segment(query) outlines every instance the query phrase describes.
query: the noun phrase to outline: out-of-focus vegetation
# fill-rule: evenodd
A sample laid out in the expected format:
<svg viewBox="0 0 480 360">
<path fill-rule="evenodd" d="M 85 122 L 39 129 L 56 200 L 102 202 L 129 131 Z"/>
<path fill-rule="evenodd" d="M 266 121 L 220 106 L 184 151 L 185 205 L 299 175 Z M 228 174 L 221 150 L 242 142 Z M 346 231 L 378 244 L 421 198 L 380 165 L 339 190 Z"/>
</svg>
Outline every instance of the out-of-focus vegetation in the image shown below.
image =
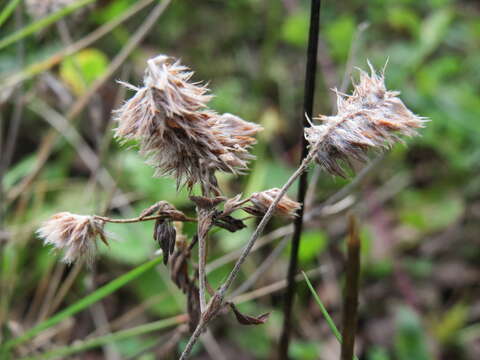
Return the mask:
<svg viewBox="0 0 480 360">
<path fill-rule="evenodd" d="M 85 110 L 72 119 L 64 117 L 109 69 L 113 60 L 145 20 L 156 1 L 96 41 L 38 74 L 37 68 L 53 55 L 130 10 L 138 2 L 133 0 L 100 1 L 0 50 L 0 83 L 9 84 L 21 72 L 26 79 L 14 88 L 0 87 L 1 151 L 3 165 L 2 192 L 0 319 L 3 340 L 14 337 L 152 257 L 156 247 L 152 239 L 152 223 L 106 226 L 116 239 L 109 248 L 102 247 L 93 269 L 64 266 L 33 234 L 40 223 L 55 212 L 67 210 L 76 213 L 107 213 L 113 216 L 135 216 L 155 201 L 165 200 L 190 213 L 187 191 L 176 192 L 174 179 L 152 179 L 153 171 L 132 148 L 120 147 L 112 138 L 111 110 L 129 95 L 114 82 L 117 78 L 140 86 L 146 59 L 162 52 L 179 58 L 196 71 L 195 80 L 208 80 L 215 97 L 211 106 L 220 112 L 229 112 L 264 125 L 249 175 L 239 178 L 220 176 L 221 187 L 229 194 L 248 193 L 282 185 L 298 163 L 306 40 L 308 35 L 309 2 L 297 0 L 172 1 L 145 38 L 109 80 L 93 96 Z M 351 198 L 362 225 L 362 269 L 357 354 L 367 360 L 480 359 L 479 245 L 480 191 L 480 6 L 477 1 L 352 0 L 322 2 L 316 113 L 330 114 L 334 107 L 331 87 L 344 88 L 355 75 L 354 65 L 365 69 L 368 58 L 377 68 L 386 64 L 387 87 L 401 90 L 403 100 L 416 112 L 433 120 L 408 147 L 396 146 L 364 180 Z M 38 353 L 82 339 L 182 314 L 186 308 L 183 295 L 170 284 L 167 270 L 160 264 L 72 318 L 53 327 L 19 349 L 19 354 Z M 311 280 L 336 324 L 340 324 L 344 253 L 345 217 L 343 212 L 309 221 L 299 253 L 302 270 L 321 269 Z M 245 312 L 273 312 L 263 326 L 240 328 L 229 315 L 214 321 L 213 336 L 228 359 L 265 359 L 274 357 L 281 324 L 281 289 L 239 305 Z M 338 359 L 339 346 L 305 284 L 301 283 L 295 307 L 295 334 L 290 351 L 292 359 Z M 101 348 L 88 350 L 88 358 L 157 358 L 172 335 L 171 330 L 106 341 Z M 249 230 L 233 234 L 219 230 L 210 241 L 209 259 L 215 259 L 242 246 L 255 226 L 252 222 Z M 34 21 L 25 11 L 23 0 L 0 28 L 0 40 Z M 349 183 L 321 173 L 313 200 L 313 207 Z M 288 245 L 283 254 L 255 284 L 257 289 L 283 279 L 286 273 Z M 243 267 L 243 279 L 249 277 L 280 239 L 255 252 Z M 214 269 L 209 276 L 214 287 L 228 274 L 231 262 Z M 50 141 L 53 150 L 47 160 L 37 168 Z M 173 346 L 172 355 L 185 345 L 185 338 Z M 184 224 L 185 234 L 193 235 L 195 226 Z M 270 231 L 283 225 L 280 219 L 270 224 Z M 194 356 L 207 358 L 200 345 Z"/>
</svg>

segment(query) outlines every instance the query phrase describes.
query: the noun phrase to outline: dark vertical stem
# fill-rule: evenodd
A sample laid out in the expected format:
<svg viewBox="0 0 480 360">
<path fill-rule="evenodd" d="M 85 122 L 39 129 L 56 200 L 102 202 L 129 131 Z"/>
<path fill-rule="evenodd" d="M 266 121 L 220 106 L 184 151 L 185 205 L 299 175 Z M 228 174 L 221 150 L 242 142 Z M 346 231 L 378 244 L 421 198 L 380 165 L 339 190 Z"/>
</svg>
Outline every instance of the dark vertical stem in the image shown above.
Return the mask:
<svg viewBox="0 0 480 360">
<path fill-rule="evenodd" d="M 287 280 L 287 287 L 284 300 L 284 319 L 282 332 L 279 347 L 279 359 L 288 359 L 288 351 L 291 334 L 291 316 L 296 286 L 295 277 L 297 272 L 298 258 L 298 253 L 303 225 L 303 218 L 304 208 L 302 206 L 294 223 L 294 229 Z M 321 0 L 311 0 L 311 10 L 307 57 L 305 80 L 304 101 L 303 111 L 301 117 L 304 127 L 308 127 L 309 124 L 305 117 L 312 118 L 316 77 L 317 57 L 320 16 Z M 307 188 L 307 174 L 305 171 L 300 177 L 297 198 L 299 202 L 303 204 Z M 304 136 L 304 130 L 302 126 L 301 130 L 302 146 L 302 157 L 300 163 L 308 155 L 307 142 Z"/>
<path fill-rule="evenodd" d="M 349 219 L 349 233 L 347 245 L 348 252 L 347 255 L 346 276 L 345 293 L 343 307 L 342 334 L 341 360 L 351 360 L 354 355 L 354 346 L 357 318 L 358 300 L 360 269 L 360 242 L 358 232 L 358 228 L 355 217 L 352 215 Z"/>
</svg>

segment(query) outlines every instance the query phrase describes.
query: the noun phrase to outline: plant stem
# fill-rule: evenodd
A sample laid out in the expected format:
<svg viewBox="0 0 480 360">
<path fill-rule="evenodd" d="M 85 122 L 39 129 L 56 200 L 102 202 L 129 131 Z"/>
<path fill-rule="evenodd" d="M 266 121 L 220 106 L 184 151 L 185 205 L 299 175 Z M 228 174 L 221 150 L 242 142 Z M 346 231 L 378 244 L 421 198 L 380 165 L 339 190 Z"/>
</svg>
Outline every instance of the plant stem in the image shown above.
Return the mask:
<svg viewBox="0 0 480 360">
<path fill-rule="evenodd" d="M 303 205 L 298 212 L 298 216 L 295 220 L 289 266 L 287 277 L 287 287 L 284 300 L 284 316 L 283 327 L 279 347 L 279 359 L 288 359 L 288 351 L 292 327 L 291 318 L 296 286 L 295 277 L 298 265 L 298 254 L 303 226 L 304 202 L 307 189 L 307 172 L 303 172 L 299 179 L 297 201 Z M 316 78 L 317 56 L 320 16 L 321 0 L 312 0 L 311 4 L 310 23 L 305 80 L 304 103 L 302 117 L 304 125 L 301 130 L 302 140 L 302 155 L 301 162 L 308 156 L 307 141 L 304 135 L 304 127 L 311 126 L 305 117 L 312 118 Z"/>
<path fill-rule="evenodd" d="M 302 271 L 303 276 L 306 282 L 320 309 L 329 327 L 333 334 L 340 344 L 342 344 L 342 336 L 339 331 L 324 305 L 315 290 L 308 277 L 306 273 Z M 352 359 L 354 360 L 358 360 L 357 356 L 353 356 Z"/>
<path fill-rule="evenodd" d="M 201 317 L 198 325 L 194 332 L 191 336 L 188 343 L 181 356 L 180 360 L 187 358 L 197 340 L 205 327 L 216 315 L 224 302 L 225 293 L 230 287 L 238 275 L 240 268 L 245 261 L 258 238 L 260 237 L 267 224 L 273 216 L 278 204 L 287 191 L 291 186 L 307 169 L 310 163 L 314 160 L 320 147 L 324 141 L 338 125 L 342 123 L 343 119 L 336 121 L 331 121 L 319 136 L 315 144 L 311 146 L 307 156 L 303 160 L 301 164 L 282 187 L 273 201 L 255 230 L 227 278 L 225 282 L 220 287 L 210 301 L 205 312 Z"/>
<path fill-rule="evenodd" d="M 341 348 L 341 360 L 351 360 L 354 354 L 354 346 L 356 329 L 358 302 L 360 267 L 360 241 L 355 217 L 352 214 L 349 219 L 349 235 L 347 244 L 348 250 L 346 270 L 346 280 L 344 302 L 343 306 L 342 335 L 343 340 Z"/>
<path fill-rule="evenodd" d="M 206 254 L 207 240 L 208 232 L 211 226 L 212 221 L 211 220 L 212 213 L 208 210 L 202 209 L 198 209 L 198 215 L 199 219 L 197 228 L 198 242 L 198 251 L 199 260 L 198 258 L 199 288 L 200 310 L 201 315 L 205 312 L 207 304 L 206 301 L 207 286 L 206 271 Z"/>
<path fill-rule="evenodd" d="M 307 168 L 310 162 L 314 159 L 317 148 L 316 145 L 304 160 L 298 169 L 292 175 L 283 186 L 270 206 L 246 245 L 243 251 L 226 280 L 220 287 L 216 293 L 211 299 L 194 332 L 191 336 L 179 360 L 187 359 L 194 345 L 197 341 L 203 330 L 211 319 L 215 316 L 223 304 L 226 291 L 228 290 L 238 275 L 241 266 L 245 261 L 255 243 L 272 217 L 280 200 L 295 181 Z M 324 136 L 328 135 L 328 130 L 324 132 Z M 324 137 L 322 136 L 318 143 L 320 143 Z"/>
<path fill-rule="evenodd" d="M 158 215 L 142 217 L 138 217 L 126 219 L 115 219 L 103 216 L 95 215 L 94 214 L 94 218 L 101 220 L 105 222 L 114 223 L 133 223 L 152 220 L 163 219 L 168 218 L 168 216 L 162 215 Z M 179 216 L 177 217 L 172 217 L 172 220 L 175 221 L 196 222 L 197 220 L 198 219 L 188 217 L 186 216 Z"/>
</svg>

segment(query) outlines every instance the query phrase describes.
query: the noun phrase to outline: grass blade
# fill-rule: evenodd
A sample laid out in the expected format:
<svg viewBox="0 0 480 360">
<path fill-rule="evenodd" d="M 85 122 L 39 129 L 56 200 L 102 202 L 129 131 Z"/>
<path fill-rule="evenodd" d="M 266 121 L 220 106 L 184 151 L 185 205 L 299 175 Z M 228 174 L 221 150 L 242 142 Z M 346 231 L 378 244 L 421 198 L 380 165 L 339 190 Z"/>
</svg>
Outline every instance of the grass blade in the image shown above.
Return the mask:
<svg viewBox="0 0 480 360">
<path fill-rule="evenodd" d="M 16 8 L 20 1 L 21 0 L 11 0 L 0 13 L 0 27 L 6 21 L 15 9 Z"/>
<path fill-rule="evenodd" d="M 160 256 L 135 268 L 127 273 L 113 280 L 107 284 L 101 287 L 89 295 L 83 298 L 50 318 L 28 330 L 22 335 L 6 342 L 3 347 L 7 350 L 34 337 L 43 331 L 57 324 L 63 320 L 81 311 L 96 302 L 102 299 L 128 283 L 152 268 L 162 261 L 162 257 Z"/>
<path fill-rule="evenodd" d="M 48 26 L 71 13 L 76 10 L 93 2 L 97 0 L 79 0 L 45 17 L 40 19 L 13 33 L 7 36 L 0 40 L 0 49 L 2 49 L 21 39 L 30 35 Z"/>
<path fill-rule="evenodd" d="M 302 271 L 302 273 L 308 286 L 320 309 L 324 318 L 325 318 L 330 329 L 341 345 L 342 341 L 342 337 L 340 332 L 337 328 L 333 320 L 326 309 L 312 285 L 305 272 Z M 353 360 L 358 360 L 357 356 L 353 356 Z"/>
<path fill-rule="evenodd" d="M 55 358 L 63 358 L 66 356 L 79 353 L 93 348 L 102 346 L 109 343 L 144 334 L 164 329 L 187 321 L 188 316 L 184 314 L 141 325 L 128 329 L 122 330 L 109 334 L 90 339 L 74 345 L 69 345 L 57 348 L 42 354 L 30 357 L 21 358 L 21 360 L 43 360 Z"/>
</svg>

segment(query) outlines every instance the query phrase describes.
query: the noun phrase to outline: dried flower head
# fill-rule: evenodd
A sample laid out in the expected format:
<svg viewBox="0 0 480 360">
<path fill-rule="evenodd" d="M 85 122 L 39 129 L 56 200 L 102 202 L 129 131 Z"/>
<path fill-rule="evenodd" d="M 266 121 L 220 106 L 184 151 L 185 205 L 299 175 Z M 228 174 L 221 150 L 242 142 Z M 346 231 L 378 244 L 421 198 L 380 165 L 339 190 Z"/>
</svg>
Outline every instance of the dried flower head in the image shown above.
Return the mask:
<svg viewBox="0 0 480 360">
<path fill-rule="evenodd" d="M 104 243 L 108 245 L 104 231 L 104 222 L 92 216 L 77 215 L 67 212 L 62 212 L 54 215 L 41 226 L 37 231 L 38 236 L 43 239 L 44 244 L 52 244 L 57 250 L 64 250 L 63 262 L 70 263 L 81 257 L 85 257 L 89 263 L 92 261 L 97 247 L 97 237 L 99 237 Z"/>
<path fill-rule="evenodd" d="M 252 206 L 247 206 L 242 209 L 253 215 L 258 216 L 263 216 L 267 211 L 270 206 L 273 202 L 281 190 L 278 188 L 274 188 L 260 192 L 253 193 L 250 199 Z M 278 204 L 275 210 L 276 214 L 290 218 L 294 218 L 298 209 L 300 210 L 301 204 L 291 199 L 286 195 L 284 195 Z"/>
<path fill-rule="evenodd" d="M 390 147 L 395 143 L 401 141 L 398 135 L 413 136 L 418 135 L 415 129 L 423 127 L 426 119 L 418 116 L 411 112 L 398 97 L 399 92 L 386 90 L 384 79 L 384 73 L 377 74 L 369 62 L 371 73 L 369 74 L 361 70 L 359 83 L 354 85 L 353 95 L 345 95 L 337 92 L 337 103 L 338 111 L 336 115 L 318 117 L 325 124 L 305 128 L 305 136 L 311 146 L 316 146 L 316 162 L 333 175 L 346 176 L 341 162 L 344 162 L 351 167 L 351 159 L 366 161 L 368 149 L 384 150 Z"/>
<path fill-rule="evenodd" d="M 211 97 L 206 86 L 190 82 L 193 72 L 168 56 L 162 55 L 148 60 L 143 87 L 137 88 L 127 84 L 123 84 L 137 93 L 115 112 L 117 122 L 116 137 L 126 140 L 136 139 L 140 144 L 140 152 L 149 158 L 149 163 L 155 167 L 157 176 L 171 175 L 175 177 L 179 186 L 185 184 L 190 188 L 197 183 L 201 184 L 206 193 L 218 193 L 215 175 L 215 170 L 238 174 L 247 169 L 248 161 L 254 157 L 248 153 L 248 148 L 256 142 L 254 136 L 262 127 L 245 121 L 231 114 L 221 115 L 208 108 L 207 104 Z"/>
</svg>

